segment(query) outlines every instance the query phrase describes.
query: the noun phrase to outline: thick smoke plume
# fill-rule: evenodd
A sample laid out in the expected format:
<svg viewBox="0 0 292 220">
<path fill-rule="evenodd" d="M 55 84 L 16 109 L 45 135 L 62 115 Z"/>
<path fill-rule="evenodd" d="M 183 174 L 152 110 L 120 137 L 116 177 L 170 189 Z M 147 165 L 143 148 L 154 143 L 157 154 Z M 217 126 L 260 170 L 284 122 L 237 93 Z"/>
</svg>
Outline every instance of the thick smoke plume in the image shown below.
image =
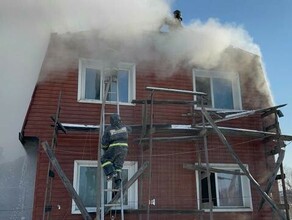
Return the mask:
<svg viewBox="0 0 292 220">
<path fill-rule="evenodd" d="M 154 34 L 159 32 L 159 28 L 163 25 L 164 19 L 172 14 L 170 6 L 166 1 L 160 0 L 147 0 L 141 1 L 125 0 L 121 1 L 117 0 L 98 0 L 87 1 L 85 4 L 79 0 L 66 0 L 59 2 L 54 2 L 49 5 L 45 16 L 53 31 L 59 33 L 74 32 L 78 31 L 95 30 L 100 33 L 100 37 L 105 39 L 109 42 L 121 42 L 126 43 L 128 53 L 136 51 L 135 57 L 139 58 L 140 53 L 144 60 L 148 58 L 147 54 L 140 52 L 151 46 L 154 41 L 157 51 L 168 57 L 175 65 L 185 59 L 190 65 L 199 65 L 203 67 L 208 68 L 216 65 L 222 52 L 230 46 L 238 47 L 253 53 L 260 55 L 260 50 L 258 46 L 254 44 L 252 39 L 244 29 L 234 24 L 222 24 L 215 19 L 211 19 L 204 23 L 199 20 L 195 20 L 176 33 L 163 37 L 159 34 Z M 147 37 L 151 36 L 151 42 Z"/>
<path fill-rule="evenodd" d="M 252 54 L 257 55 L 261 60 L 261 52 L 259 46 L 253 42 L 252 38 L 244 28 L 233 23 L 227 23 L 223 24 L 211 17 L 208 21 L 203 22 L 195 18 L 190 24 L 183 24 L 184 28 L 179 29 L 168 34 L 161 34 L 165 18 L 172 16 L 172 10 L 169 1 L 161 0 L 144 0 L 140 1 L 128 0 L 92 0 L 85 3 L 78 0 L 65 0 L 39 6 L 43 10 L 46 23 L 51 27 L 51 31 L 56 32 L 61 35 L 68 32 L 72 33 L 78 31 L 90 31 L 94 30 L 98 34 L 98 38 L 94 43 L 91 38 L 88 42 L 88 47 L 92 49 L 92 53 L 101 52 L 107 54 L 108 49 L 115 53 L 102 58 L 109 61 L 112 57 L 118 58 L 125 57 L 133 58 L 136 63 L 148 61 L 155 58 L 150 48 L 155 48 L 158 57 L 164 57 L 166 62 L 160 65 L 167 65 L 168 71 L 163 77 L 173 73 L 182 63 L 192 66 L 211 69 L 223 63 L 227 66 L 230 66 L 229 60 L 222 60 L 224 52 L 231 47 L 239 48 Z M 271 94 L 265 74 L 263 62 L 260 60 L 262 64 L 264 74 L 256 87 L 263 93 L 271 97 Z M 246 65 L 239 68 L 247 66 L 247 61 L 241 60 L 236 61 L 232 60 L 231 62 L 243 63 Z M 263 84 L 267 84 L 266 89 L 263 89 Z M 270 106 L 273 101 L 268 102 Z M 108 48 L 104 47 L 108 44 Z M 94 58 L 96 54 L 92 54 Z"/>
</svg>

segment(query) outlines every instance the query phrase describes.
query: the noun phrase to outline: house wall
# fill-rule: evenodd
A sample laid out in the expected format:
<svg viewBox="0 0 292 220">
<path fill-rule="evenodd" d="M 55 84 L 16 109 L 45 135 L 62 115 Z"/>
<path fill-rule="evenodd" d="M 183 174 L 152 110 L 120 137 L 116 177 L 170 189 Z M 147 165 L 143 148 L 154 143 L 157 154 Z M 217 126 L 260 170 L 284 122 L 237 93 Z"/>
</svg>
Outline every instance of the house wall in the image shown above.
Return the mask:
<svg viewBox="0 0 292 220">
<path fill-rule="evenodd" d="M 66 68 L 48 68 L 47 62 L 60 62 L 59 57 L 54 57 L 52 51 L 57 48 L 50 45 L 42 73 L 41 79 L 37 86 L 25 127 L 24 136 L 37 136 L 41 142 L 46 141 L 50 144 L 52 139 L 53 130 L 50 116 L 56 113 L 59 95 L 62 91 L 60 122 L 64 123 L 83 124 L 99 124 L 100 110 L 101 104 L 81 103 L 77 101 L 78 75 L 78 58 L 72 58 Z M 155 199 L 156 205 L 150 208 L 171 209 L 197 209 L 196 177 L 195 172 L 183 168 L 183 163 L 196 163 L 200 152 L 204 163 L 204 156 L 200 149 L 203 145 L 202 141 L 186 141 L 184 142 L 155 142 L 153 146 L 151 193 L 151 199 Z M 59 133 L 55 154 L 62 168 L 69 180 L 73 181 L 73 168 L 74 160 L 97 160 L 98 131 L 76 132 Z M 167 77 L 163 74 L 168 70 L 149 63 L 136 63 L 136 99 L 144 99 L 149 97 L 149 92 L 145 90 L 145 86 L 153 86 L 189 90 L 193 90 L 191 68 L 182 67 Z M 249 170 L 255 178 L 263 182 L 270 171 L 265 154 L 265 148 L 262 141 L 244 137 L 228 137 L 229 142 L 244 164 L 248 164 Z M 69 219 L 73 220 L 82 219 L 81 215 L 71 215 L 71 198 L 57 174 L 53 179 L 52 192 L 52 209 L 51 213 L 52 219 Z M 42 219 L 48 162 L 48 158 L 40 146 L 38 149 L 36 178 L 34 199 L 33 220 Z M 190 111 L 189 107 L 172 105 L 168 106 L 156 105 L 154 109 L 154 123 L 191 124 L 191 119 L 181 115 Z M 252 186 L 252 201 L 254 205 L 254 212 L 218 213 L 214 213 L 215 219 L 271 219 L 271 209 L 265 206 L 262 211 L 257 212 L 257 205 L 261 198 L 255 188 Z M 209 163 L 236 163 L 216 135 L 208 135 Z M 120 106 L 121 115 L 125 124 L 134 125 L 142 124 L 142 106 L 138 105 Z M 132 133 L 129 142 L 129 153 L 126 160 L 142 161 L 149 160 L 149 149 L 144 151 L 138 144 L 137 139 L 140 133 Z M 260 115 L 254 115 L 247 118 L 234 120 L 219 125 L 232 126 L 250 129 L 261 130 L 263 125 Z M 243 106 L 248 109 L 255 106 L 251 98 L 258 95 L 257 91 L 251 81 L 247 84 L 241 84 Z M 149 174 L 145 173 L 139 181 L 140 192 L 139 197 L 141 207 L 147 207 L 148 195 Z M 199 219 L 198 215 L 190 214 L 179 215 L 151 214 L 151 219 L 177 219 L 181 217 L 185 219 Z M 154 99 L 170 99 L 193 100 L 189 95 L 157 93 Z M 139 214 L 129 214 L 126 219 L 137 219 Z M 204 219 L 208 219 L 209 213 L 203 214 Z M 140 214 L 141 219 L 146 219 L 146 214 Z"/>
</svg>

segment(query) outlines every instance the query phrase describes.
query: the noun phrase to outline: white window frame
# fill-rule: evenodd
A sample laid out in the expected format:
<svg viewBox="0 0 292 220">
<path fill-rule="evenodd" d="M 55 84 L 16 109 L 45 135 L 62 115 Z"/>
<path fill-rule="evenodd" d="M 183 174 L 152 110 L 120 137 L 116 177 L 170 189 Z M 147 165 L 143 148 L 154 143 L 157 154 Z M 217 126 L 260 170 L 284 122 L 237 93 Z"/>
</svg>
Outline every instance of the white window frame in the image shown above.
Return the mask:
<svg viewBox="0 0 292 220">
<path fill-rule="evenodd" d="M 242 192 L 243 206 L 241 207 L 237 206 L 231 206 L 229 207 L 225 206 L 219 207 L 221 206 L 213 206 L 213 211 L 216 212 L 249 212 L 253 211 L 252 198 L 250 182 L 247 176 L 243 175 L 240 175 L 242 188 Z M 241 170 L 238 164 L 209 164 L 210 167 L 219 169 L 223 169 L 228 171 Z M 201 172 L 197 170 L 195 174 L 196 174 L 196 183 L 197 195 L 198 201 L 201 200 L 200 195 L 200 188 L 201 180 L 199 180 L 199 172 Z M 219 202 L 218 182 L 218 175 L 219 174 L 215 173 L 215 182 L 216 192 L 217 204 L 221 204 Z M 208 207 L 200 207 L 200 203 L 198 202 L 198 210 L 202 209 L 206 211 L 209 211 Z M 244 165 L 248 171 L 248 165 L 244 164 Z M 201 165 L 206 166 L 206 163 Z"/>
<path fill-rule="evenodd" d="M 80 167 L 96 167 L 97 169 L 97 161 L 87 160 L 75 160 L 74 163 L 74 171 L 73 182 L 73 186 L 77 193 L 78 195 L 79 193 L 79 183 Z M 124 204 L 123 207 L 125 209 L 137 209 L 138 207 L 138 180 L 136 180 L 131 186 L 128 190 L 128 192 L 126 195 L 128 198 L 129 204 L 127 205 Z M 125 161 L 124 164 L 123 169 L 127 169 L 128 171 L 128 177 L 129 179 L 137 172 L 138 168 L 138 162 L 136 161 Z M 71 213 L 74 214 L 81 214 L 81 213 L 73 199 L 72 200 L 72 204 Z M 96 212 L 96 207 L 86 207 L 87 211 L 90 212 Z M 111 188 L 112 185 L 112 181 L 107 181 L 107 189 Z M 110 201 L 111 199 L 111 193 L 106 192 L 104 193 L 107 193 L 107 200 Z M 116 207 L 117 210 L 121 207 Z"/>
<path fill-rule="evenodd" d="M 212 109 L 216 109 L 214 106 L 214 96 L 213 85 L 212 83 L 214 78 L 220 78 L 227 79 L 231 80 L 232 84 L 233 104 L 234 105 L 232 110 L 242 110 L 242 105 L 241 94 L 240 83 L 239 74 L 235 72 L 227 72 L 210 70 L 194 69 L 193 70 L 193 85 L 194 91 L 201 92 L 196 90 L 196 77 L 206 77 L 211 79 L 211 97 Z M 195 99 L 196 101 L 196 96 Z"/>
<path fill-rule="evenodd" d="M 101 82 L 100 91 L 101 96 L 100 100 L 94 99 L 86 99 L 85 96 L 85 82 L 86 68 L 90 68 L 100 70 L 101 72 L 101 81 L 102 83 L 104 79 L 105 66 L 100 60 L 96 60 L 80 58 L 79 61 L 78 83 L 78 91 L 77 100 L 78 102 L 89 103 L 102 103 L 103 91 L 103 86 Z M 128 83 L 128 102 L 120 102 L 122 101 L 118 102 L 123 105 L 135 105 L 131 103 L 136 97 L 136 66 L 134 63 L 130 63 L 120 62 L 118 65 L 119 70 L 125 70 L 129 72 Z M 108 104 L 116 104 L 116 102 L 114 101 L 107 101 Z"/>
</svg>

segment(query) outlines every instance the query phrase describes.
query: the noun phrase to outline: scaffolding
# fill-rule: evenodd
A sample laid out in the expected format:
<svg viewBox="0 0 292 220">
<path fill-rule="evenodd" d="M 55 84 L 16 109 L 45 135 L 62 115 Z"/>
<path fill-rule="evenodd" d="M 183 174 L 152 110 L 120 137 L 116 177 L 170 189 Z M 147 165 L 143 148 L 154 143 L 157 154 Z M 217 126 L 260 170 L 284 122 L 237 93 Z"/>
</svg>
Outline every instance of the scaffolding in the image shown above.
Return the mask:
<svg viewBox="0 0 292 220">
<path fill-rule="evenodd" d="M 279 127 L 278 116 L 281 116 L 280 108 L 286 105 L 281 105 L 263 109 L 242 111 L 221 111 L 207 110 L 204 106 L 206 93 L 176 89 L 153 87 L 145 87 L 150 93 L 149 99 L 141 100 L 134 100 L 133 103 L 138 104 L 142 104 L 143 108 L 142 115 L 142 124 L 132 126 L 136 131 L 140 132 L 140 137 L 136 140 L 142 149 L 146 147 L 149 151 L 149 160 L 144 162 L 143 149 L 141 153 L 141 161 L 139 169 L 113 198 L 108 204 L 110 206 L 105 206 L 99 198 L 103 198 L 103 186 L 100 182 L 98 189 L 100 193 L 97 193 L 97 220 L 103 220 L 105 215 L 109 213 L 111 209 L 110 205 L 118 201 L 121 197 L 130 187 L 135 181 L 148 172 L 147 207 L 140 207 L 136 210 L 126 210 L 126 212 L 144 213 L 149 220 L 151 213 L 190 214 L 201 216 L 207 209 L 210 220 L 214 219 L 212 199 L 211 181 L 210 179 L 211 173 L 227 173 L 235 175 L 246 176 L 260 195 L 261 199 L 259 209 L 263 207 L 264 203 L 267 203 L 279 219 L 286 220 L 290 219 L 284 179 L 283 162 L 285 151 L 285 145 L 284 141 L 292 141 L 292 136 L 282 135 Z M 194 141 L 199 140 L 203 142 L 203 149 L 201 149 L 204 155 L 204 165 L 202 162 L 202 155 L 199 153 L 195 164 L 184 163 L 182 168 L 194 171 L 204 171 L 207 177 L 208 193 L 208 206 L 202 207 L 202 201 L 199 200 L 198 209 L 187 210 L 175 209 L 154 209 L 150 207 L 156 202 L 151 198 L 152 182 L 152 172 L 153 142 Z M 246 168 L 232 146 L 224 135 L 234 135 L 257 138 L 267 142 L 272 141 L 277 145 L 270 151 L 266 152 L 267 156 L 279 155 L 277 160 L 264 190 L 253 176 Z M 229 153 L 240 168 L 240 171 L 229 171 L 212 167 L 209 162 L 209 152 L 207 138 L 208 134 L 216 134 Z M 158 123 L 154 123 L 154 105 L 186 105 L 190 107 L 190 112 L 185 115 L 191 117 L 192 124 L 187 125 Z M 272 116 L 274 122 L 263 131 L 238 128 L 222 127 L 215 123 L 244 118 L 256 114 L 260 114 L 263 119 Z M 42 145 L 50 160 L 66 188 L 77 205 L 84 219 L 90 220 L 91 218 L 81 200 L 68 179 L 63 172 L 51 148 L 45 141 Z M 53 146 L 57 139 L 58 130 L 69 131 L 73 130 L 84 131 L 100 130 L 99 137 L 101 137 L 105 119 L 104 116 L 105 111 L 101 111 L 101 123 L 99 126 L 89 125 L 78 125 L 62 123 L 59 121 L 60 105 L 60 98 L 59 101 L 56 118 L 52 118 L 54 122 Z M 277 180 L 282 181 L 284 200 L 283 208 L 269 196 L 273 186 Z M 189 95 L 191 100 L 168 100 L 170 99 L 159 100 L 154 98 L 157 93 L 172 93 Z M 153 134 L 161 132 L 169 135 L 163 136 L 158 136 Z M 97 175 L 101 181 L 101 169 L 99 169 Z M 99 149 L 98 154 L 98 160 L 100 162 L 101 152 Z M 201 172 L 198 172 L 198 177 L 201 178 Z M 285 213 L 280 209 L 285 208 Z M 172 134 L 176 134 L 173 136 L 168 136 Z M 144 187 L 140 184 L 140 188 Z"/>
<path fill-rule="evenodd" d="M 150 92 L 150 99 L 146 100 L 135 100 L 134 103 L 143 105 L 146 110 L 148 103 L 150 110 L 149 117 L 144 109 L 142 132 L 140 142 L 148 141 L 149 145 L 149 170 L 148 199 L 150 202 L 151 186 L 151 177 L 153 141 L 183 141 L 188 140 L 203 139 L 203 150 L 205 158 L 205 166 L 201 165 L 201 155 L 199 154 L 197 165 L 188 164 L 184 164 L 184 168 L 194 170 L 206 171 L 208 190 L 208 201 L 209 219 L 213 220 L 213 209 L 211 189 L 210 173 L 229 173 L 228 170 L 221 169 L 221 170 L 210 167 L 208 154 L 207 133 L 213 133 L 217 134 L 219 138 L 241 170 L 240 172 L 230 172 L 235 175 L 242 175 L 246 176 L 259 193 L 261 197 L 261 201 L 259 207 L 260 210 L 265 202 L 271 207 L 274 213 L 281 219 L 290 219 L 289 214 L 284 178 L 283 167 L 282 163 L 284 158 L 285 146 L 284 141 L 291 141 L 292 136 L 282 135 L 279 127 L 278 116 L 282 115 L 279 108 L 286 105 L 281 105 L 269 108 L 247 111 L 241 111 L 221 114 L 213 111 L 208 112 L 204 106 L 204 102 L 206 94 L 192 91 L 154 87 L 146 87 Z M 244 136 L 248 136 L 260 138 L 267 140 L 272 140 L 276 142 L 276 146 L 274 150 L 270 155 L 279 155 L 273 171 L 264 190 L 252 175 L 246 168 L 234 150 L 232 146 L 227 140 L 224 134 L 238 134 Z M 186 104 L 191 105 L 191 113 L 193 124 L 188 126 L 182 125 L 164 125 L 154 124 L 153 120 L 155 104 L 173 105 L 174 104 Z M 255 114 L 261 114 L 262 118 L 274 115 L 275 122 L 264 130 L 266 131 L 260 131 L 236 128 L 223 128 L 216 125 L 217 122 L 228 121 L 228 120 L 237 119 L 249 116 Z M 282 182 L 284 199 L 284 203 L 285 214 L 280 208 L 272 199 L 269 194 L 275 181 L 280 179 Z M 186 131 L 191 130 L 196 132 L 196 134 L 189 136 L 159 137 L 153 137 L 153 133 L 159 129 L 174 130 L 178 128 Z M 155 101 L 154 94 L 159 92 L 185 94 L 189 94 L 193 96 L 192 101 L 172 100 L 161 100 Z M 194 108 L 195 104 L 201 116 L 199 123 L 195 117 Z M 148 203 L 147 210 L 147 219 L 150 219 L 150 203 Z M 200 201 L 198 213 L 203 210 L 201 200 Z M 211 118 L 211 114 L 215 115 L 215 119 Z M 271 132 L 272 128 L 276 131 Z M 147 125 L 147 120 L 150 123 Z M 280 175 L 277 175 L 280 170 Z M 198 171 L 200 180 L 200 173 Z M 148 138 L 146 137 L 148 133 Z"/>
</svg>

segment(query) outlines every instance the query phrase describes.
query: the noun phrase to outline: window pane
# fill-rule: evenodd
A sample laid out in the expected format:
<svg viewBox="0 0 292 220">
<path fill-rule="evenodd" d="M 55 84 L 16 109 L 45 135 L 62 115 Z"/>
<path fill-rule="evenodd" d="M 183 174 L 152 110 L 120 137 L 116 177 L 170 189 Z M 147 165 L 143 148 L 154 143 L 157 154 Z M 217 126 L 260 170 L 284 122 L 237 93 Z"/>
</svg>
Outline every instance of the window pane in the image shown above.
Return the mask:
<svg viewBox="0 0 292 220">
<path fill-rule="evenodd" d="M 203 92 L 207 94 L 207 103 L 206 107 L 212 107 L 211 93 L 210 78 L 206 77 L 196 77 L 196 91 L 199 92 Z M 200 96 L 197 96 L 197 101 L 201 102 Z"/>
<path fill-rule="evenodd" d="M 96 182 L 96 167 L 89 167 L 81 166 L 80 168 L 79 191 L 79 195 L 81 199 L 86 207 L 95 207 L 96 205 L 96 187 L 97 189 Z"/>
<path fill-rule="evenodd" d="M 100 100 L 100 89 L 101 81 L 100 83 L 101 77 L 101 75 L 100 70 L 88 68 L 86 68 L 85 83 L 85 98 L 88 99 L 95 99 Z"/>
<path fill-rule="evenodd" d="M 120 70 L 119 73 L 118 78 L 119 76 L 119 96 L 120 102 L 128 102 L 128 86 L 129 88 L 128 82 L 129 76 L 129 72 L 125 70 Z"/>
<path fill-rule="evenodd" d="M 218 186 L 219 200 L 220 206 L 243 206 L 242 189 L 241 181 L 241 177 L 238 175 L 227 174 L 219 173 L 217 177 L 218 179 Z"/>
<path fill-rule="evenodd" d="M 203 177 L 201 181 L 201 185 L 202 201 L 203 204 L 209 202 L 208 185 L 207 177 L 205 172 L 201 172 L 201 176 Z M 214 206 L 217 206 L 216 192 L 215 179 L 215 175 L 216 174 L 212 173 L 210 175 L 211 186 L 211 190 L 212 200 Z"/>
<path fill-rule="evenodd" d="M 119 92 L 119 102 L 128 102 L 128 81 L 129 75 L 128 71 L 124 70 L 119 70 L 118 74 Z M 117 99 L 117 84 L 116 82 L 112 82 L 111 84 L 107 98 L 107 101 L 116 101 Z"/>
<path fill-rule="evenodd" d="M 232 84 L 231 80 L 220 78 L 213 78 L 213 83 L 214 101 L 214 106 L 215 108 L 226 109 L 233 109 L 234 107 L 233 103 Z"/>
</svg>

